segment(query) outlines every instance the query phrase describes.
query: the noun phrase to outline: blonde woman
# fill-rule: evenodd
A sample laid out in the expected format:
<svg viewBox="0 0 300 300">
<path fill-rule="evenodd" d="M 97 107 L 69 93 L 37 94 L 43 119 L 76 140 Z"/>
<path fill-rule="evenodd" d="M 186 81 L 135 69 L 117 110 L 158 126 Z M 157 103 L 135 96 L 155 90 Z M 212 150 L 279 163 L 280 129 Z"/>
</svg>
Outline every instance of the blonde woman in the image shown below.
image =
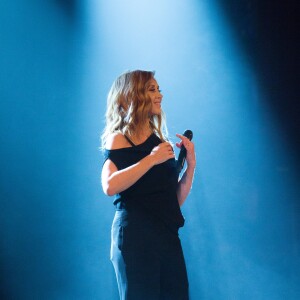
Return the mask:
<svg viewBox="0 0 300 300">
<path fill-rule="evenodd" d="M 153 72 L 137 70 L 122 74 L 114 82 L 108 95 L 106 118 L 106 125 L 102 138 L 102 144 L 105 160 L 102 171 L 102 186 L 105 194 L 115 196 L 114 201 L 116 212 L 112 226 L 111 259 L 115 270 L 121 300 L 163 300 L 183 300 L 188 299 L 188 281 L 185 263 L 177 230 L 184 225 L 184 219 L 181 213 L 180 207 L 184 202 L 190 191 L 193 179 L 196 162 L 193 143 L 184 136 L 177 134 L 182 142 L 176 144 L 179 148 L 183 144 L 187 150 L 187 168 L 179 182 L 176 167 L 176 161 L 172 146 L 168 141 L 165 120 L 161 105 L 163 97 Z"/>
</svg>

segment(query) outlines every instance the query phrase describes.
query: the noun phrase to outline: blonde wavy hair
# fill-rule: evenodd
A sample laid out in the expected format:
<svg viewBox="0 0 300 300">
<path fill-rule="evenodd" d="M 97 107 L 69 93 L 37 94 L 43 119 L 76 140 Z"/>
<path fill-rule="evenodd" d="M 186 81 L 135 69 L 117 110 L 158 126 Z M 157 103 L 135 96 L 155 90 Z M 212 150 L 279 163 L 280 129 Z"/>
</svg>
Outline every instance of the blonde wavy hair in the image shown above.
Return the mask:
<svg viewBox="0 0 300 300">
<path fill-rule="evenodd" d="M 102 149 L 104 149 L 109 135 L 115 133 L 119 133 L 130 136 L 139 136 L 141 132 L 141 125 L 149 121 L 149 124 L 152 131 L 159 136 L 162 141 L 166 141 L 168 134 L 165 117 L 163 110 L 160 115 L 151 115 L 151 111 L 152 105 L 150 97 L 147 94 L 150 80 L 154 78 L 155 72 L 151 71 L 136 70 L 134 71 L 128 71 L 120 75 L 114 82 L 108 94 L 107 100 L 106 123 L 103 133 L 101 137 L 102 143 Z"/>
</svg>

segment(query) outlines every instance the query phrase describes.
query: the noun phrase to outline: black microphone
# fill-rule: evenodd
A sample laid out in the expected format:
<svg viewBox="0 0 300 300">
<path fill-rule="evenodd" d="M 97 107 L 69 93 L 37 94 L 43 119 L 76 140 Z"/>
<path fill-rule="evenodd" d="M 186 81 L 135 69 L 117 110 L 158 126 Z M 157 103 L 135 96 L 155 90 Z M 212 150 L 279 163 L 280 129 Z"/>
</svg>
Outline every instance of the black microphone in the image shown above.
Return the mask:
<svg viewBox="0 0 300 300">
<path fill-rule="evenodd" d="M 186 159 L 186 155 L 187 153 L 186 149 L 182 143 L 176 166 L 178 175 L 179 175 L 182 170 L 183 167 Z M 185 130 L 184 134 L 182 135 L 186 137 L 191 141 L 193 137 L 193 132 L 190 130 Z"/>
</svg>

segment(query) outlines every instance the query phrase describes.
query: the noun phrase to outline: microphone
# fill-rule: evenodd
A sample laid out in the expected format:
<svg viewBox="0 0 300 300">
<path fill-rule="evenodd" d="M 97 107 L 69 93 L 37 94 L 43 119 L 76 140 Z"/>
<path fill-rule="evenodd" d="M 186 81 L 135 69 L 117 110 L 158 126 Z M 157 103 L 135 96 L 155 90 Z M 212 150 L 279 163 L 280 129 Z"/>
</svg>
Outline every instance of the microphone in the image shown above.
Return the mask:
<svg viewBox="0 0 300 300">
<path fill-rule="evenodd" d="M 186 155 L 187 153 L 186 149 L 182 143 L 180 151 L 178 158 L 176 167 L 178 175 L 179 175 L 182 170 L 183 167 L 186 159 Z M 184 134 L 182 135 L 186 137 L 191 141 L 193 137 L 193 132 L 190 130 L 185 130 Z"/>
</svg>

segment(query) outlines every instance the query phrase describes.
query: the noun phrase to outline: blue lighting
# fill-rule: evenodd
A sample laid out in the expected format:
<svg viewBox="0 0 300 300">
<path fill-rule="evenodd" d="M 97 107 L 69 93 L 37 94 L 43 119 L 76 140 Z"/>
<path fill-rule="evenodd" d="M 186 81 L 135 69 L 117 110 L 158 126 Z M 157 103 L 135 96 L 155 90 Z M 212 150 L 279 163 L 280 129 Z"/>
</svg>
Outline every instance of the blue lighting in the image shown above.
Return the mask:
<svg viewBox="0 0 300 300">
<path fill-rule="evenodd" d="M 193 129 L 198 165 L 192 191 L 182 210 L 187 223 L 180 233 L 188 270 L 191 299 L 236 299 L 275 300 L 300 298 L 299 221 L 299 191 L 296 159 L 283 126 L 275 115 L 270 92 L 262 79 L 261 70 L 250 50 L 240 40 L 234 26 L 219 1 L 142 1 L 132 0 L 48 1 L 29 3 L 16 0 L 0 4 L 1 29 L 0 66 L 2 71 L 0 88 L 2 108 L 0 115 L 2 141 L 0 230 L 2 235 L 1 262 L 3 268 L 0 297 L 6 299 L 118 299 L 114 270 L 109 260 L 110 240 L 110 229 L 114 211 L 112 200 L 103 194 L 100 183 L 102 161 L 99 137 L 103 128 L 107 93 L 115 77 L 125 70 L 142 69 L 154 70 L 163 94 L 163 108 L 166 113 L 170 137 L 173 142 L 177 141 L 175 134 L 188 129 Z"/>
</svg>

